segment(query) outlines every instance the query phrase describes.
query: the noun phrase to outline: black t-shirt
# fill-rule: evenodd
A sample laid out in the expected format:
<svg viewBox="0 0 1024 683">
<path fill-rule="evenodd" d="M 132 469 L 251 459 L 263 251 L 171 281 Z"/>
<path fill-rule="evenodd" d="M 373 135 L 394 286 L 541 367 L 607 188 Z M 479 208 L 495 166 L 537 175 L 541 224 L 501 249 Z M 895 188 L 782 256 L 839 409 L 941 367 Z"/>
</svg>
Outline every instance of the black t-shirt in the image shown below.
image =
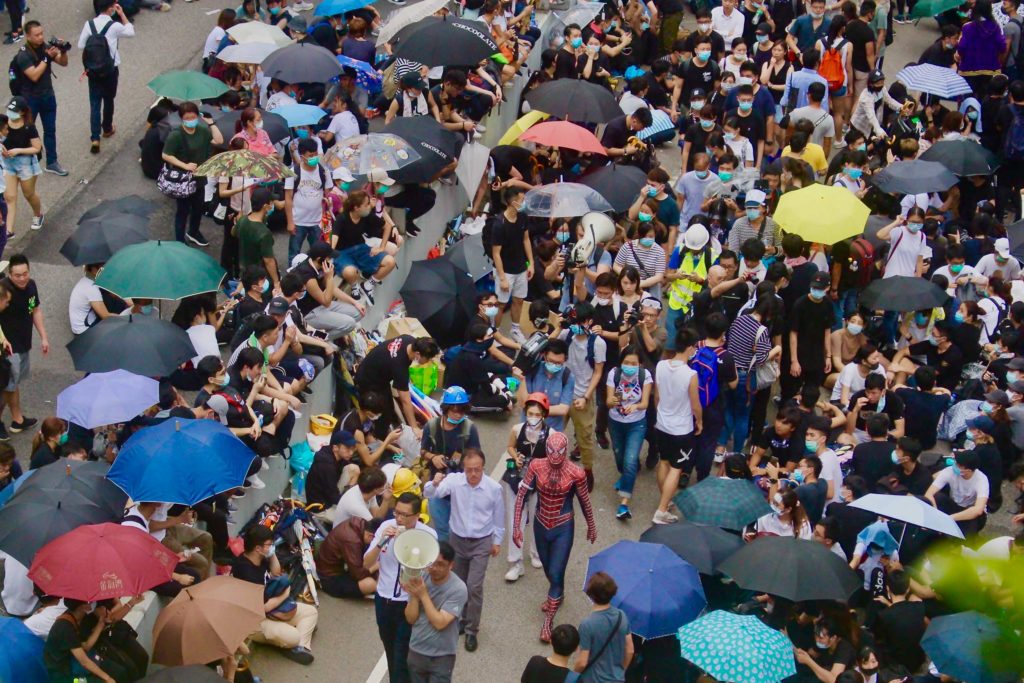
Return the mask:
<svg viewBox="0 0 1024 683">
<path fill-rule="evenodd" d="M 6 309 L 0 313 L 0 326 L 11 345 L 14 353 L 26 353 L 32 348 L 32 313 L 40 304 L 39 294 L 34 280 L 30 280 L 24 289 L 18 287 L 11 282 L 12 295 L 10 303 Z"/>
<path fill-rule="evenodd" d="M 45 441 L 35 451 L 32 455 L 30 461 L 30 470 L 37 469 L 53 463 L 57 462 L 59 458 L 58 453 L 53 450 Z"/>
<path fill-rule="evenodd" d="M 389 392 L 391 386 L 400 391 L 409 391 L 409 369 L 412 363 L 408 353 L 408 347 L 416 341 L 412 335 L 401 335 L 377 345 L 367 354 L 356 373 L 355 382 L 357 386 L 380 388 Z"/>
<path fill-rule="evenodd" d="M 349 462 L 337 460 L 329 444 L 317 451 L 307 475 L 305 485 L 306 504 L 320 503 L 326 509 L 338 503 L 340 495 L 338 484 L 343 468 Z"/>
<path fill-rule="evenodd" d="M 606 148 L 624 148 L 630 136 L 633 134 L 628 125 L 628 117 L 624 115 L 614 119 L 606 124 L 601 140 L 601 144 Z"/>
<path fill-rule="evenodd" d="M 788 436 L 781 436 L 777 432 L 773 424 L 765 428 L 757 439 L 755 445 L 767 452 L 766 457 L 776 456 L 780 466 L 785 466 L 788 462 L 798 463 L 804 452 L 803 442 L 797 439 L 798 429 Z"/>
<path fill-rule="evenodd" d="M 530 180 L 533 172 L 532 154 L 528 149 L 511 145 L 500 145 L 493 148 L 489 154 L 494 164 L 494 171 L 497 178 L 507 181 L 511 176 L 511 168 L 516 168 L 524 179 Z"/>
<path fill-rule="evenodd" d="M 263 558 L 259 565 L 255 565 L 243 555 L 239 555 L 234 561 L 232 565 L 231 574 L 233 577 L 259 585 L 265 585 L 268 572 L 269 574 L 270 564 L 269 559 Z"/>
<path fill-rule="evenodd" d="M 826 501 L 828 482 L 822 478 L 812 483 L 802 484 L 798 486 L 795 490 L 797 496 L 807 513 L 811 524 L 816 524 L 822 517 Z"/>
<path fill-rule="evenodd" d="M 756 155 L 756 150 L 759 143 L 765 140 L 766 136 L 766 125 L 763 117 L 756 111 L 751 111 L 748 115 L 744 116 L 740 114 L 739 109 L 734 109 L 726 112 L 726 119 L 730 118 L 734 116 L 737 118 L 739 130 L 742 135 L 747 138 L 754 148 Z"/>
<path fill-rule="evenodd" d="M 337 32 L 328 22 L 324 21 L 314 25 L 309 34 L 317 44 L 327 49 L 333 53 L 337 53 L 339 46 L 339 41 Z"/>
<path fill-rule="evenodd" d="M 43 660 L 52 682 L 68 683 L 72 680 L 72 664 L 74 657 L 70 652 L 75 649 L 80 648 L 82 644 L 77 625 L 71 618 L 62 615 L 53 624 L 46 639 L 43 651 Z"/>
<path fill-rule="evenodd" d="M 554 79 L 569 78 L 577 78 L 577 59 L 575 53 L 564 49 L 559 49 L 555 58 L 555 70 Z"/>
<path fill-rule="evenodd" d="M 856 666 L 857 660 L 857 655 L 855 650 L 851 644 L 844 639 L 839 639 L 834 651 L 824 650 L 814 648 L 811 653 L 817 663 L 825 669 L 830 671 L 836 663 L 845 665 L 846 669 L 851 670 Z"/>
<path fill-rule="evenodd" d="M 681 96 L 685 104 L 689 105 L 689 97 L 692 90 L 698 88 L 702 89 L 709 100 L 714 89 L 714 83 L 720 78 L 721 70 L 712 57 L 704 66 L 696 65 L 695 58 L 680 64 L 676 71 L 676 76 L 683 79 L 683 87 Z M 713 56 L 725 48 L 713 48 Z M 713 33 L 721 41 L 721 36 Z"/>
<path fill-rule="evenodd" d="M 873 630 L 884 662 L 900 664 L 909 671 L 917 671 L 924 662 L 925 656 L 920 644 L 927 626 L 926 619 L 926 603 L 920 602 L 902 601 L 884 609 L 877 615 Z"/>
<path fill-rule="evenodd" d="M 383 219 L 373 213 L 364 217 L 357 223 L 353 223 L 346 210 L 338 215 L 334 222 L 332 229 L 332 234 L 337 236 L 338 240 L 335 248 L 340 250 L 366 243 L 364 237 L 376 235 L 378 230 L 383 228 Z"/>
<path fill-rule="evenodd" d="M 24 125 L 19 128 L 9 127 L 7 136 L 4 142 L 5 148 L 10 150 L 30 148 L 33 140 L 41 137 L 35 125 L 30 124 Z"/>
<path fill-rule="evenodd" d="M 594 307 L 594 315 L 593 324 L 601 327 L 603 331 L 612 331 L 620 329 L 628 306 L 620 302 L 616 305 L 614 301 L 605 305 L 597 305 L 592 296 L 590 302 Z M 606 345 L 606 359 L 605 366 L 606 370 L 618 365 L 619 351 L 617 343 L 605 339 Z"/>
<path fill-rule="evenodd" d="M 908 346 L 908 351 L 911 356 L 921 356 L 926 358 L 926 364 L 936 370 L 937 375 L 936 384 L 951 391 L 955 391 L 959 381 L 964 362 L 962 352 L 952 343 L 944 353 L 940 353 L 937 346 L 933 346 L 929 341 L 922 341 Z"/>
<path fill-rule="evenodd" d="M 892 392 L 886 391 L 879 403 L 883 404 L 881 409 L 889 418 L 890 429 L 894 426 L 895 420 L 904 418 L 904 405 L 902 400 Z M 856 429 L 866 431 L 866 415 L 879 410 L 879 404 L 868 402 L 862 407 L 855 425 Z M 865 390 L 861 390 L 853 394 L 847 410 L 852 410 L 858 400 L 866 396 Z M 876 480 L 869 480 L 870 485 Z"/>
<path fill-rule="evenodd" d="M 888 441 L 870 441 L 854 447 L 852 463 L 853 473 L 864 477 L 870 487 L 874 489 L 878 480 L 891 473 L 893 464 L 891 458 L 895 445 Z"/>
<path fill-rule="evenodd" d="M 524 242 L 524 236 L 527 231 L 526 216 L 517 213 L 516 219 L 511 221 L 503 214 L 500 221 L 495 221 L 492 237 L 493 245 L 501 247 L 500 256 L 504 272 L 513 275 L 522 273 L 527 270 L 527 257 Z"/>
<path fill-rule="evenodd" d="M 658 80 L 651 80 L 645 99 L 652 107 L 659 108 L 663 107 L 668 108 L 671 104 L 669 92 Z"/>
<path fill-rule="evenodd" d="M 711 42 L 712 56 L 712 62 L 716 61 L 717 57 L 721 56 L 725 49 L 725 42 L 723 36 L 716 31 L 712 30 L 708 38 Z M 702 38 L 698 31 L 693 31 L 687 37 L 684 42 L 684 52 L 688 52 L 692 54 L 696 54 L 696 47 L 698 40 Z M 705 93 L 709 92 L 705 86 Z"/>
<path fill-rule="evenodd" d="M 916 439 L 925 450 L 933 448 L 936 441 L 938 424 L 943 414 L 950 404 L 950 397 L 946 395 L 934 394 L 909 388 L 898 388 L 894 393 L 904 402 L 905 434 Z M 925 342 L 925 346 L 932 348 L 929 343 Z"/>
<path fill-rule="evenodd" d="M 817 266 L 809 261 L 792 268 L 792 271 L 789 283 L 779 294 L 785 305 L 786 311 L 792 311 L 795 303 L 809 293 L 811 280 L 818 271 Z"/>
<path fill-rule="evenodd" d="M 36 81 L 32 81 L 28 76 L 24 75 L 21 96 L 26 97 L 39 97 L 54 96 L 52 81 L 52 61 L 43 48 L 35 49 L 28 45 L 24 45 L 19 51 L 15 58 L 16 64 L 23 73 L 28 68 L 33 68 L 45 60 L 48 64 L 41 77 Z"/>
<path fill-rule="evenodd" d="M 830 330 L 834 320 L 834 309 L 831 301 L 827 297 L 818 302 L 812 301 L 808 295 L 796 301 L 789 316 L 789 332 L 796 332 L 798 340 L 798 359 L 801 365 L 808 364 L 807 370 L 816 370 L 823 366 L 825 358 L 824 354 L 825 332 Z M 783 347 L 788 350 L 790 345 L 787 339 Z"/>
<path fill-rule="evenodd" d="M 894 471 L 899 485 L 906 489 L 908 493 L 917 496 L 923 496 L 934 480 L 932 476 L 922 465 L 915 465 L 914 469 L 909 474 L 905 473 L 901 466 L 896 466 Z"/>
<path fill-rule="evenodd" d="M 306 259 L 294 268 L 291 272 L 297 275 L 305 286 L 311 280 L 317 280 L 323 290 L 325 283 L 320 274 Z M 315 298 L 308 293 L 296 300 L 296 305 L 304 317 L 306 315 L 320 305 Z"/>
<path fill-rule="evenodd" d="M 832 264 L 840 264 L 839 290 L 842 291 L 857 287 L 858 283 L 858 274 L 851 267 L 859 267 L 859 263 L 851 264 L 851 248 L 852 240 L 844 240 L 833 245 L 832 250 Z"/>
<path fill-rule="evenodd" d="M 237 319 L 242 320 L 251 315 L 257 313 L 264 313 L 268 301 L 254 299 L 248 295 L 243 297 L 236 307 Z"/>
<path fill-rule="evenodd" d="M 866 72 L 871 70 L 872 66 L 868 64 L 866 48 L 869 43 L 874 43 L 876 38 L 874 32 L 868 24 L 859 18 L 848 23 L 845 36 L 846 40 L 850 42 L 852 51 L 852 64 L 855 71 Z"/>
<path fill-rule="evenodd" d="M 655 0 L 655 7 L 657 8 L 659 15 L 664 16 L 684 12 L 683 2 L 680 0 Z"/>
<path fill-rule="evenodd" d="M 551 664 L 543 655 L 534 655 L 529 661 L 520 678 L 520 683 L 564 683 L 569 672 L 569 669 Z"/>
<path fill-rule="evenodd" d="M 686 162 L 688 171 L 694 170 L 694 159 L 697 154 L 705 153 L 707 147 L 706 142 L 708 135 L 698 121 L 687 126 L 684 135 L 684 141 L 690 143 L 690 147 Z"/>
</svg>

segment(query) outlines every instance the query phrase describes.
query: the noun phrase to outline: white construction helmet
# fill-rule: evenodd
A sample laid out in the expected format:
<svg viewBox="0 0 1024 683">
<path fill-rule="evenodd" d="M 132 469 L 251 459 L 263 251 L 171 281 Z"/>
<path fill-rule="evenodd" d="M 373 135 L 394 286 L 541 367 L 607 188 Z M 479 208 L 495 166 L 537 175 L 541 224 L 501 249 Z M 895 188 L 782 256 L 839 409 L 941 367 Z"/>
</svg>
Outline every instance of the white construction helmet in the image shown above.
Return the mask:
<svg viewBox="0 0 1024 683">
<path fill-rule="evenodd" d="M 696 222 L 688 228 L 684 234 L 684 246 L 691 251 L 700 251 L 706 246 L 710 238 L 710 234 L 705 226 Z"/>
</svg>

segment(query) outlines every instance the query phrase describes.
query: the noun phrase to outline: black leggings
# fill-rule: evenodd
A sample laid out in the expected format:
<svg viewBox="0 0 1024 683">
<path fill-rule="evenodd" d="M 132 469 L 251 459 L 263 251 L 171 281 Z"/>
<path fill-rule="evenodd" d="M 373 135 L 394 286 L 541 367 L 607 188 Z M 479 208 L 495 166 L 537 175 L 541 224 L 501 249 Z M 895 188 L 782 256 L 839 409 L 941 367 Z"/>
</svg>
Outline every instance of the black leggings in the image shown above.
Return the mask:
<svg viewBox="0 0 1024 683">
<path fill-rule="evenodd" d="M 23 0 L 7 0 L 7 7 L 11 22 L 11 29 L 12 33 L 21 31 L 22 27 L 23 13 Z"/>
</svg>

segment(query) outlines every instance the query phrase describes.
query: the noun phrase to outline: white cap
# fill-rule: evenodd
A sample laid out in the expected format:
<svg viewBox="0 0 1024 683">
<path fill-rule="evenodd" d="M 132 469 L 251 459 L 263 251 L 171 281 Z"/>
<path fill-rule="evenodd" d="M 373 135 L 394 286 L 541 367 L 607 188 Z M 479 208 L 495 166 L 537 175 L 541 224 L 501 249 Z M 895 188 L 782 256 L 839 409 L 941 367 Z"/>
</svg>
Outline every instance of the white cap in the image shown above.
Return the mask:
<svg viewBox="0 0 1024 683">
<path fill-rule="evenodd" d="M 354 182 L 355 178 L 349 169 L 342 165 L 332 171 L 332 179 L 348 183 Z"/>
<path fill-rule="evenodd" d="M 692 251 L 698 251 L 704 248 L 708 243 L 710 236 L 706 227 L 698 223 L 692 225 L 685 231 L 684 238 L 684 244 L 686 248 Z"/>
<path fill-rule="evenodd" d="M 767 198 L 765 192 L 755 189 L 750 189 L 745 196 L 745 204 L 751 204 L 764 205 Z"/>
<path fill-rule="evenodd" d="M 1007 238 L 1000 238 L 995 241 L 994 248 L 998 255 L 1003 258 L 1008 258 L 1010 254 L 1010 246 Z"/>
<path fill-rule="evenodd" d="M 394 179 L 390 178 L 385 170 L 377 168 L 373 168 L 367 175 L 368 182 L 380 183 L 386 186 L 390 186 L 394 184 Z"/>
</svg>

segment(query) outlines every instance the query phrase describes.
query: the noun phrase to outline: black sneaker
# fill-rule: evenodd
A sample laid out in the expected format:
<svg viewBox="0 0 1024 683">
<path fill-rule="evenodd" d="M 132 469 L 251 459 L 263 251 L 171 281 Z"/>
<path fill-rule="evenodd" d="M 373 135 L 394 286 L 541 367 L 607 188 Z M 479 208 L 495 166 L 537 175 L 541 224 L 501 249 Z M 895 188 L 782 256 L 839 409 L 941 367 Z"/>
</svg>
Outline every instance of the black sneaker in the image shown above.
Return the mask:
<svg viewBox="0 0 1024 683">
<path fill-rule="evenodd" d="M 16 422 L 12 421 L 10 425 L 10 432 L 16 434 L 32 427 L 38 423 L 38 419 L 23 417 L 22 422 Z"/>
<path fill-rule="evenodd" d="M 282 650 L 282 654 L 289 659 L 297 663 L 304 665 L 309 665 L 314 661 L 314 657 L 311 651 L 306 648 L 299 646 L 293 648 L 288 650 Z"/>
<path fill-rule="evenodd" d="M 646 457 L 645 462 L 645 466 L 647 470 L 651 470 L 655 469 L 659 461 L 658 453 L 655 450 L 653 453 L 649 447 Z"/>
<path fill-rule="evenodd" d="M 10 441 L 10 436 L 6 428 L 2 422 L 0 422 L 0 441 Z"/>
<path fill-rule="evenodd" d="M 610 447 L 610 443 L 608 435 L 604 432 L 596 433 L 596 440 L 600 448 L 604 449 L 608 449 Z"/>
<path fill-rule="evenodd" d="M 196 233 L 186 232 L 186 238 L 198 246 L 203 247 L 209 246 L 209 242 L 205 239 L 201 233 L 197 232 Z"/>
</svg>

